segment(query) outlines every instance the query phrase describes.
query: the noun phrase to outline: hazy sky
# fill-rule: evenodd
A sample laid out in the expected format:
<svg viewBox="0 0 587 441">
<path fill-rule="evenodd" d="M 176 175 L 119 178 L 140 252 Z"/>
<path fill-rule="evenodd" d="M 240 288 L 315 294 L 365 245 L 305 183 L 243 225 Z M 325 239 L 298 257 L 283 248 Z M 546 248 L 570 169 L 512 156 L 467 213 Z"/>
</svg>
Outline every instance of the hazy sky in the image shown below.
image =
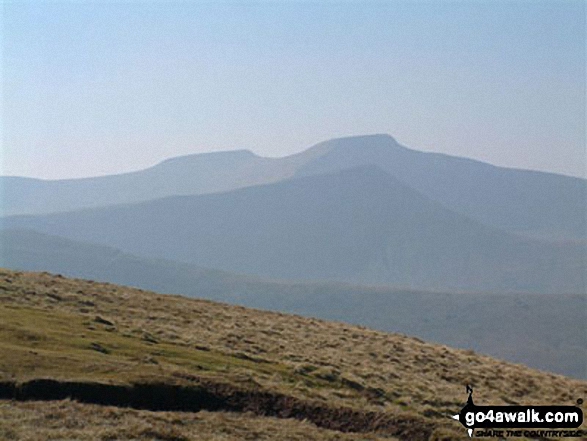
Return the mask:
<svg viewBox="0 0 587 441">
<path fill-rule="evenodd" d="M 190 2 L 148 1 L 106 2 L 4 2 L 2 13 L 2 137 L 1 156 L 2 174 L 50 178 L 78 177 L 141 169 L 170 156 L 214 150 L 246 148 L 264 156 L 281 156 L 300 151 L 319 141 L 347 135 L 388 133 L 408 147 L 477 158 L 496 164 L 585 176 L 585 6 L 583 1 L 517 2 L 412 2 Z"/>
</svg>

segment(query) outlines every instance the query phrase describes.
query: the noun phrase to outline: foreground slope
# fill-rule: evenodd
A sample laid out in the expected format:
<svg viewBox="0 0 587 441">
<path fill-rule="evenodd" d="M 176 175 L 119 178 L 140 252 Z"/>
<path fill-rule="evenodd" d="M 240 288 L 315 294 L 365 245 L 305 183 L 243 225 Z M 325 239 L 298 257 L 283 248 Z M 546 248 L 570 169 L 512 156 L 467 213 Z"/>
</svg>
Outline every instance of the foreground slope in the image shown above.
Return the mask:
<svg viewBox="0 0 587 441">
<path fill-rule="evenodd" d="M 112 440 L 121 441 L 241 441 L 245 440 L 256 441 L 278 440 L 301 441 L 390 441 L 391 437 L 365 433 L 358 434 L 341 432 L 317 427 L 311 423 L 292 419 L 281 419 L 269 417 L 259 417 L 249 413 L 200 411 L 196 413 L 190 412 L 158 412 L 79 403 L 67 400 L 48 402 L 12 402 L 4 404 L 0 401 L 0 440 L 39 441 L 55 440 L 96 441 Z"/>
<path fill-rule="evenodd" d="M 464 404 L 464 384 L 473 384 L 477 403 L 572 404 L 587 393 L 587 383 L 533 370 L 464 351 L 425 343 L 420 340 L 346 325 L 172 296 L 158 295 L 125 287 L 64 278 L 44 273 L 25 273 L 1 270 L 0 281 L 0 394 L 12 398 L 55 400 L 71 396 L 87 405 L 69 403 L 51 404 L 54 415 L 95 413 L 86 407 L 91 403 L 153 410 L 182 411 L 208 410 L 222 413 L 213 432 L 245 431 L 248 437 L 255 438 L 254 429 L 266 435 L 277 417 L 307 420 L 304 427 L 287 420 L 293 431 L 307 431 L 306 439 L 333 439 L 333 430 L 357 435 L 356 439 L 372 439 L 376 436 L 418 440 L 463 438 L 463 428 L 446 416 L 456 413 Z M 162 414 L 156 418 L 145 410 L 144 433 L 155 439 L 210 439 L 191 416 Z M 0 401 L 0 413 L 14 434 L 28 430 L 22 416 L 28 405 Z M 139 414 L 110 407 L 106 414 L 98 410 L 90 420 L 89 430 L 107 424 L 108 414 L 136 426 Z M 52 429 L 45 405 L 31 403 L 42 432 Z M 197 414 L 203 426 L 212 419 L 206 414 Z M 271 439 L 283 439 L 278 433 Z M 83 427 L 73 427 L 83 433 Z"/>
<path fill-rule="evenodd" d="M 474 349 L 485 354 L 573 377 L 587 379 L 587 297 L 583 295 L 510 293 L 506 294 L 467 294 L 411 291 L 394 288 L 377 288 L 331 283 L 307 283 L 265 280 L 166 260 L 152 260 L 124 253 L 112 248 L 78 242 L 25 230 L 0 230 L 0 267 L 30 271 L 48 271 L 69 276 L 133 286 L 160 292 L 181 294 L 236 304 L 364 325 L 385 331 L 398 332 L 459 348 Z"/>
<path fill-rule="evenodd" d="M 365 166 L 324 175 L 305 177 L 213 195 L 173 197 L 144 202 L 41 216 L 18 216 L 1 219 L 6 228 L 25 228 L 87 242 L 111 246 L 144 257 L 170 259 L 223 270 L 266 277 L 309 281 L 322 280 L 434 290 L 512 292 L 510 291 L 581 293 L 585 291 L 585 247 L 574 244 L 554 244 L 522 238 L 486 226 L 448 209 L 416 191 L 374 166 Z"/>
</svg>

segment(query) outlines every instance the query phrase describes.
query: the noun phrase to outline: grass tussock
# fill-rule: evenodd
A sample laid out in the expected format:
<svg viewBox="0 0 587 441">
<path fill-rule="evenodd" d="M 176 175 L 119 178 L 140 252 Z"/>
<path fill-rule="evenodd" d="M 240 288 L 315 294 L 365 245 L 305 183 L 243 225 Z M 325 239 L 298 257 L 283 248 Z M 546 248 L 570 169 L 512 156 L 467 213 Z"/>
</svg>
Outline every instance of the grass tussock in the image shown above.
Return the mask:
<svg viewBox="0 0 587 441">
<path fill-rule="evenodd" d="M 52 402 L 0 402 L 0 439 L 5 440 L 37 441 L 58 440 L 95 441 L 134 441 L 138 440 L 153 441 L 181 441 L 204 440 L 208 441 L 277 440 L 303 441 L 308 440 L 327 441 L 390 440 L 373 434 L 343 434 L 339 432 L 318 428 L 311 423 L 289 419 L 283 419 L 260 417 L 250 414 L 202 411 L 197 413 L 181 412 L 156 412 L 76 403 L 68 400 Z"/>
</svg>

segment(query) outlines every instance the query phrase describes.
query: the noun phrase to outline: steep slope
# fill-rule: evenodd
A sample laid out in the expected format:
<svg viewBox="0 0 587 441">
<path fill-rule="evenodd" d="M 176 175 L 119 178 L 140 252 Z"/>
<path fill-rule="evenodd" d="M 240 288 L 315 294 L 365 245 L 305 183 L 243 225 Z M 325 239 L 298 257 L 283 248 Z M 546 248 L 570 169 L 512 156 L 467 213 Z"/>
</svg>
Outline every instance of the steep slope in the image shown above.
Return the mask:
<svg viewBox="0 0 587 441">
<path fill-rule="evenodd" d="M 576 245 L 555 245 L 526 240 L 494 230 L 446 209 L 373 166 L 347 170 L 330 175 L 313 176 L 220 194 L 168 198 L 146 202 L 34 217 L 27 216 L 4 218 L 1 223 L 7 228 L 25 228 L 78 240 L 112 246 L 137 255 L 188 262 L 201 266 L 274 278 L 301 280 L 324 280 L 395 286 L 431 290 L 566 292 L 583 293 L 585 289 L 584 275 L 585 261 L 584 248 Z"/>
<path fill-rule="evenodd" d="M 300 168 L 297 175 L 321 174 L 363 165 L 375 164 L 401 181 L 430 198 L 457 212 L 468 216 L 490 226 L 509 231 L 550 239 L 587 240 L 587 180 L 547 173 L 498 167 L 481 162 L 442 154 L 421 152 L 403 147 L 389 135 L 373 135 L 337 139 L 325 142 L 313 147 L 321 153 L 316 159 Z"/>
<path fill-rule="evenodd" d="M 587 380 L 587 367 L 584 355 L 587 351 L 587 297 L 579 295 L 483 294 L 456 294 L 376 288 L 329 283 L 300 283 L 262 280 L 165 260 L 151 260 L 130 255 L 111 248 L 77 242 L 24 230 L 0 231 L 0 267 L 30 271 L 47 271 L 68 276 L 121 284 L 167 293 L 175 293 L 264 309 L 286 312 L 362 325 L 385 331 L 402 333 L 458 348 L 471 349 L 506 360 L 522 363 L 532 367 Z M 562 316 L 565 320 L 551 320 Z"/>
<path fill-rule="evenodd" d="M 334 431 L 350 433 L 348 439 L 372 439 L 391 436 L 404 440 L 448 440 L 464 438 L 463 428 L 448 416 L 458 412 L 465 402 L 465 384 L 473 384 L 476 403 L 500 405 L 515 404 L 573 404 L 587 393 L 587 383 L 510 364 L 473 353 L 430 344 L 405 336 L 387 334 L 347 325 L 254 310 L 174 296 L 164 296 L 119 286 L 38 274 L 0 270 L 0 399 L 56 401 L 71 397 L 82 403 L 108 405 L 108 414 L 97 410 L 95 415 L 127 421 L 129 415 L 117 407 L 178 412 L 208 411 L 228 415 L 217 419 L 216 434 L 237 428 L 248 437 L 256 438 L 250 424 L 256 423 L 261 433 L 276 425 L 275 418 L 303 419 L 310 439 L 334 439 Z M 165 413 L 149 436 L 155 439 L 207 439 L 190 414 L 178 413 L 176 419 Z M 1 421 L 9 421 L 12 433 L 18 433 L 27 422 L 20 419 L 22 404 L 2 400 L 0 407 Z M 59 406 L 69 412 L 89 413 L 88 405 L 63 402 Z M 304 431 L 304 427 L 285 420 L 283 427 Z M 41 420 L 37 431 L 47 431 L 51 422 Z M 105 424 L 91 417 L 89 429 Z M 152 423 L 152 414 L 144 412 L 146 423 Z M 145 428 L 134 435 L 148 438 Z M 28 404 L 38 413 L 40 404 Z M 81 424 L 64 430 L 80 429 Z"/>
</svg>

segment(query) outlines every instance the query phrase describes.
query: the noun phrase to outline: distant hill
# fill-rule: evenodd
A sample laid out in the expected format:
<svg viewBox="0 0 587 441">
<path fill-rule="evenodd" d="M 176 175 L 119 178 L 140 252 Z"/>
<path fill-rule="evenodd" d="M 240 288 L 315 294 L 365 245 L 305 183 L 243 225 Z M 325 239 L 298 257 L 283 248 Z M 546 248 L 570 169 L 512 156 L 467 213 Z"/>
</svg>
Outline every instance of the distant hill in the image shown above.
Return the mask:
<svg viewBox="0 0 587 441">
<path fill-rule="evenodd" d="M 421 152 L 403 147 L 389 135 L 372 135 L 337 139 L 324 142 L 298 154 L 282 158 L 262 158 L 248 151 L 240 151 L 200 154 L 170 159 L 144 171 L 94 178 L 50 181 L 13 177 L 0 177 L 0 192 L 3 196 L 2 211 L 3 215 L 48 213 L 123 203 L 131 203 L 169 196 L 202 194 L 228 191 L 249 186 L 278 182 L 296 176 L 330 173 L 363 165 L 376 165 L 407 185 L 450 209 L 487 225 L 508 231 L 551 240 L 577 240 L 585 242 L 587 234 L 586 206 L 587 196 L 587 180 L 546 173 L 497 167 L 477 161 L 441 154 Z"/>
<path fill-rule="evenodd" d="M 85 243 L 25 230 L 0 230 L 0 267 L 32 271 L 49 271 L 75 277 L 127 285 L 167 293 L 184 293 L 190 295 L 201 293 L 203 297 L 214 299 L 226 298 L 237 289 L 257 279 L 225 272 L 162 259 L 146 259 L 122 252 L 115 248 Z"/>
<path fill-rule="evenodd" d="M 168 196 L 202 194 L 225 191 L 260 184 L 274 182 L 291 177 L 301 165 L 315 157 L 315 152 L 306 152 L 281 159 L 263 158 L 245 150 L 198 154 L 168 159 L 153 167 L 135 172 L 91 178 L 60 180 L 44 180 L 16 177 L 0 177 L 0 193 L 2 197 L 1 213 L 5 215 L 50 213 L 117 204 L 144 201 Z"/>
<path fill-rule="evenodd" d="M 361 327 L 174 296 L 165 296 L 117 285 L 70 279 L 45 273 L 24 273 L 0 269 L 0 432 L 7 439 L 96 439 L 150 439 L 181 440 L 226 438 L 231 439 L 257 439 L 268 432 L 272 439 L 317 440 L 457 440 L 466 438 L 465 428 L 449 417 L 459 412 L 467 400 L 465 385 L 472 385 L 476 405 L 528 405 L 540 403 L 587 406 L 576 398 L 587 395 L 587 383 L 501 361 L 475 353 L 424 342 L 416 338 L 375 331 Z"/>
<path fill-rule="evenodd" d="M 521 238 L 486 226 L 446 208 L 374 166 L 365 166 L 332 174 L 303 177 L 277 183 L 210 195 L 173 197 L 138 203 L 41 216 L 20 216 L 5 218 L 1 222 L 5 228 L 24 228 L 77 240 L 111 246 L 142 257 L 168 259 L 234 272 L 273 278 L 312 281 L 339 281 L 357 284 L 382 285 L 427 290 L 512 292 L 581 293 L 585 291 L 585 247 L 572 244 L 551 244 Z"/>
<path fill-rule="evenodd" d="M 474 350 L 503 359 L 578 378 L 587 379 L 587 367 L 584 355 L 587 351 L 587 297 L 579 295 L 483 294 L 456 294 L 412 291 L 388 288 L 373 288 L 331 283 L 300 283 L 264 280 L 163 260 L 151 260 L 126 254 L 112 248 L 82 243 L 25 230 L 0 231 L 0 267 L 30 271 L 48 271 L 68 276 L 122 284 L 167 293 L 177 293 L 252 307 L 294 313 L 366 326 L 385 331 L 403 333 L 450 346 Z M 551 317 L 565 317 L 555 321 Z"/>
</svg>

